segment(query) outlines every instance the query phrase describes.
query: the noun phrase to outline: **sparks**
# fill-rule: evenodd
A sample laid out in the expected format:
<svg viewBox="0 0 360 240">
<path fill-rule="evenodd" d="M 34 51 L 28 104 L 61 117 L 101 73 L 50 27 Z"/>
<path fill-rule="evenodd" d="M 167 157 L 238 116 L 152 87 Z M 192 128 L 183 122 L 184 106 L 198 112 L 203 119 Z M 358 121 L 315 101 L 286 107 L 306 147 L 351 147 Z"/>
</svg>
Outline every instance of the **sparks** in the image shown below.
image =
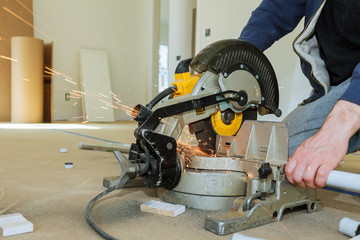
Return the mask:
<svg viewBox="0 0 360 240">
<path fill-rule="evenodd" d="M 46 73 L 50 75 L 54 75 L 54 73 L 49 71 L 43 71 Z"/>
<path fill-rule="evenodd" d="M 120 103 L 122 101 L 119 99 L 115 96 L 112 97 L 116 100 L 116 101 Z"/>
<path fill-rule="evenodd" d="M 61 89 L 66 91 L 69 90 L 63 87 L 64 86 L 54 85 L 56 88 Z"/>
<path fill-rule="evenodd" d="M 105 98 L 107 98 L 109 97 L 101 93 L 98 93 L 99 95 Z"/>
<path fill-rule="evenodd" d="M 79 91 L 75 90 L 72 90 L 73 93 L 78 93 L 79 94 L 86 95 L 86 93 L 84 92 Z"/>
<path fill-rule="evenodd" d="M 65 78 L 65 81 L 70 82 L 72 84 L 77 85 L 77 83 L 76 83 L 71 80 L 67 78 Z"/>
<path fill-rule="evenodd" d="M 133 118 L 134 116 L 133 114 L 139 113 L 135 111 L 134 110 L 132 107 L 129 107 L 125 105 L 117 103 L 120 107 L 121 110 L 124 111 L 125 114 Z"/>
<path fill-rule="evenodd" d="M 49 27 L 49 25 L 39 17 L 33 13 L 34 12 L 30 9 L 24 4 L 19 0 L 16 0 L 16 2 L 20 5 L 26 10 L 33 16 L 37 18 L 41 23 L 48 27 Z"/>
<path fill-rule="evenodd" d="M 27 25 L 34 29 L 45 36 L 51 39 L 52 39 L 51 37 L 44 32 L 39 29 L 27 21 L 23 18 L 18 15 L 9 9 L 7 7 L 3 6 L 3 9 L 12 15 L 17 18 L 21 21 L 25 23 Z"/>
<path fill-rule="evenodd" d="M 64 74 L 54 70 L 55 69 L 48 68 L 50 67 L 45 66 L 45 70 L 46 69 L 51 72 L 54 74 L 52 75 L 58 75 L 62 77 L 67 81 L 69 81 L 75 85 L 77 85 L 77 83 L 73 82 L 71 77 L 68 76 Z"/>
<path fill-rule="evenodd" d="M 17 62 L 19 61 L 16 59 L 15 59 L 1 55 L 0 56 L 1 58 L 12 61 Z"/>
</svg>

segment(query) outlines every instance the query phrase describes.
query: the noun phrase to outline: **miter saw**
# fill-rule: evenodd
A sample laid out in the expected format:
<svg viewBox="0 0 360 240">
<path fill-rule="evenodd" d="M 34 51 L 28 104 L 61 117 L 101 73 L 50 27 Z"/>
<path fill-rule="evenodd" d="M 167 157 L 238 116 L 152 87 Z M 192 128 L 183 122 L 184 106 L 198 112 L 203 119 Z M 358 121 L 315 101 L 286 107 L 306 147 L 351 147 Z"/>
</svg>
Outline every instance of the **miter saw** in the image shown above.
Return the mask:
<svg viewBox="0 0 360 240">
<path fill-rule="evenodd" d="M 215 42 L 204 49 L 194 58 L 181 61 L 175 72 L 175 81 L 170 88 L 166 89 L 145 106 L 137 105 L 131 114 L 139 124 L 135 131 L 136 143 L 131 144 L 128 159 L 119 151 L 114 152 L 121 166 L 121 176 L 115 179 L 104 178 L 104 186 L 114 189 L 121 188 L 139 176 L 149 188 L 159 188 L 158 196 L 165 201 L 184 204 L 189 207 L 210 210 L 230 210 L 210 216 L 205 221 L 205 229 L 221 235 L 227 234 L 281 219 L 285 210 L 305 205 L 309 213 L 321 209 L 321 203 L 316 199 L 314 190 L 302 189 L 289 184 L 285 178 L 284 167 L 288 159 L 287 134 L 287 125 L 280 123 L 249 121 L 244 120 L 255 120 L 257 115 L 272 114 L 280 116 L 282 112 L 278 109 L 279 97 L 277 81 L 273 68 L 264 54 L 251 44 L 235 39 Z M 186 125 L 191 135 L 195 135 L 198 145 L 197 151 L 178 141 Z M 191 75 L 191 69 L 198 74 Z"/>
</svg>

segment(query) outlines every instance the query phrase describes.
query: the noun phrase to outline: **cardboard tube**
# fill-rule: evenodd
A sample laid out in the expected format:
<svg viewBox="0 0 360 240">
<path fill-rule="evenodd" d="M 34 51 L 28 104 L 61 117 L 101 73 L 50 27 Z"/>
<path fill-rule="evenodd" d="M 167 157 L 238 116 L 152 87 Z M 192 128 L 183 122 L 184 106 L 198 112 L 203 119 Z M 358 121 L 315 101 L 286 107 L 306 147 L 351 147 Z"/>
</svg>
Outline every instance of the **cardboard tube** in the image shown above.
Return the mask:
<svg viewBox="0 0 360 240">
<path fill-rule="evenodd" d="M 43 40 L 37 39 L 30 37 L 13 37 L 11 40 L 11 56 L 12 60 L 11 69 L 11 120 L 15 123 L 38 123 L 43 122 L 43 98 L 44 94 L 43 90 L 44 86 L 43 75 Z"/>
</svg>

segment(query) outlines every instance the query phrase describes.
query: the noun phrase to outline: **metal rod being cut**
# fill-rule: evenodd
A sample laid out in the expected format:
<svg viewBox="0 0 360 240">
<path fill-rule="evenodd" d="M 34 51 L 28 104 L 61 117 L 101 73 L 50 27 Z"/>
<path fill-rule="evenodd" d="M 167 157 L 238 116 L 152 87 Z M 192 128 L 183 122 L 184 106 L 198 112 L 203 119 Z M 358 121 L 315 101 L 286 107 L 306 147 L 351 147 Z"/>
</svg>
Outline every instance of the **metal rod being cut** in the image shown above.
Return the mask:
<svg viewBox="0 0 360 240">
<path fill-rule="evenodd" d="M 119 151 L 122 153 L 128 154 L 130 151 L 131 144 L 110 143 L 104 144 L 98 144 L 84 143 L 80 142 L 78 145 L 80 149 L 89 150 L 101 151 L 110 152 Z"/>
</svg>

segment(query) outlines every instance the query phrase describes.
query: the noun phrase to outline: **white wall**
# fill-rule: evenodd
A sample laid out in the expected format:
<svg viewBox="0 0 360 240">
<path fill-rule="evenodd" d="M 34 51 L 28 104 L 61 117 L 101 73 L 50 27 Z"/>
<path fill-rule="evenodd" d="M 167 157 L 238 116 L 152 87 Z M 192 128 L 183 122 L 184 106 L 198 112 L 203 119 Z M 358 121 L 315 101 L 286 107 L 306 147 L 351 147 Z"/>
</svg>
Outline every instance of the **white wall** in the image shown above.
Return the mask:
<svg viewBox="0 0 360 240">
<path fill-rule="evenodd" d="M 238 38 L 243 28 L 246 24 L 251 15 L 251 12 L 260 4 L 261 0 L 254 0 L 250 1 L 244 0 L 197 0 L 197 15 L 196 52 L 199 52 L 202 48 L 215 41 L 230 38 Z M 277 42 L 269 49 L 264 52 L 272 64 L 278 79 L 280 98 L 280 108 L 283 112 L 282 118 L 277 118 L 273 115 L 270 115 L 258 118 L 264 120 L 280 120 L 299 103 L 308 96 L 311 90 L 310 84 L 301 73 L 299 66 L 299 62 L 298 58 L 292 49 L 292 40 L 301 32 L 303 24 L 301 22 L 298 27 L 294 31 Z M 211 35 L 205 38 L 205 29 L 211 28 Z"/>
<path fill-rule="evenodd" d="M 188 58 L 192 57 L 191 49 L 192 31 L 192 18 L 193 10 L 196 6 L 196 0 L 169 0 L 169 86 L 174 80 L 174 74 L 176 67 L 180 61 Z M 176 56 L 181 56 L 181 60 L 176 60 Z"/>
<path fill-rule="evenodd" d="M 153 86 L 157 79 L 153 79 L 157 64 L 153 46 L 157 46 L 158 37 L 153 35 L 155 25 L 160 25 L 153 22 L 159 20 L 157 16 L 160 10 L 153 7 L 160 7 L 160 4 L 154 4 L 157 0 L 48 0 L 33 0 L 35 37 L 43 39 L 47 42 L 54 41 L 53 62 L 54 70 L 67 76 L 75 85 L 65 80 L 64 76 L 54 75 L 54 120 L 68 120 L 73 121 L 78 119 L 74 118 L 82 115 L 80 99 L 63 100 L 65 93 L 75 90 L 80 90 L 79 82 L 80 78 L 78 71 L 78 48 L 106 50 L 109 56 L 110 72 L 113 92 L 117 95 L 124 105 L 131 107 L 139 103 L 145 103 L 149 101 L 154 90 Z M 122 110 L 115 110 L 115 120 L 130 119 Z"/>
<path fill-rule="evenodd" d="M 160 42 L 161 44 L 168 45 L 169 43 L 169 9 L 170 11 L 169 5 L 170 0 L 160 0 Z"/>
<path fill-rule="evenodd" d="M 60 0 L 33 0 L 34 12 L 35 37 L 43 39 L 47 42 L 54 41 L 53 64 L 53 69 L 71 79 L 76 85 L 66 81 L 64 76 L 54 75 L 54 120 L 64 119 L 74 121 L 77 117 L 82 115 L 80 99 L 64 100 L 65 93 L 74 90 L 80 90 L 79 82 L 80 78 L 78 71 L 78 48 L 84 48 L 105 50 L 109 53 L 110 70 L 113 92 L 117 94 L 124 105 L 131 107 L 139 103 L 146 103 L 156 94 L 157 74 L 157 48 L 160 30 L 160 0 Z M 178 62 L 175 56 L 181 56 L 183 60 L 191 56 L 192 9 L 197 6 L 196 52 L 214 41 L 229 38 L 237 38 L 250 16 L 253 9 L 259 4 L 260 0 L 247 1 L 243 0 L 169 0 L 169 83 L 173 82 L 173 74 Z M 278 42 L 265 53 L 272 63 L 278 78 L 280 90 L 280 107 L 285 114 L 299 102 L 308 96 L 310 87 L 307 81 L 293 81 L 294 77 L 298 80 L 303 78 L 299 70 L 293 71 L 298 64 L 297 56 L 293 53 L 291 44 L 296 35 L 302 30 L 300 25 L 294 33 L 290 34 Z M 127 115 L 121 110 L 115 110 L 115 120 L 130 119 Z M 205 38 L 204 34 L 207 28 L 211 28 L 211 35 Z M 267 119 L 276 119 L 271 117 Z"/>
</svg>

